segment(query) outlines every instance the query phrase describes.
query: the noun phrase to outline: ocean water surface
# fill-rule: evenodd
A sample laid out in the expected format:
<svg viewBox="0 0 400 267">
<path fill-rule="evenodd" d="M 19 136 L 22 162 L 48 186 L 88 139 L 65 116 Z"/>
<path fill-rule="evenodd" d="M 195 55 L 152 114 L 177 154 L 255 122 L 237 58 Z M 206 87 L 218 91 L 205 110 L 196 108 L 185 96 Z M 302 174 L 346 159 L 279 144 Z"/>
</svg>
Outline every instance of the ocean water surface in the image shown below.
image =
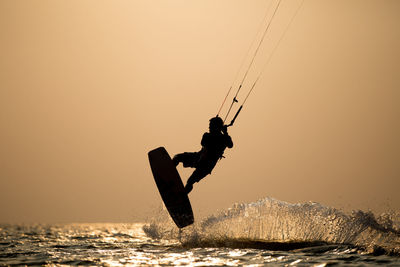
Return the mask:
<svg viewBox="0 0 400 267">
<path fill-rule="evenodd" d="M 371 213 L 359 211 L 347 214 L 339 210 L 314 203 L 292 204 L 270 198 L 265 198 L 253 203 L 234 204 L 231 208 L 203 219 L 196 220 L 195 224 L 180 230 L 175 226 L 165 210 L 153 216 L 152 221 L 142 223 L 116 224 L 100 223 L 96 224 L 10 225 L 0 225 L 0 265 L 97 265 L 108 266 L 131 265 L 148 265 L 163 266 L 180 265 L 203 266 L 262 266 L 266 265 L 287 266 L 400 266 L 400 220 L 398 214 L 385 214 L 377 217 Z"/>
</svg>

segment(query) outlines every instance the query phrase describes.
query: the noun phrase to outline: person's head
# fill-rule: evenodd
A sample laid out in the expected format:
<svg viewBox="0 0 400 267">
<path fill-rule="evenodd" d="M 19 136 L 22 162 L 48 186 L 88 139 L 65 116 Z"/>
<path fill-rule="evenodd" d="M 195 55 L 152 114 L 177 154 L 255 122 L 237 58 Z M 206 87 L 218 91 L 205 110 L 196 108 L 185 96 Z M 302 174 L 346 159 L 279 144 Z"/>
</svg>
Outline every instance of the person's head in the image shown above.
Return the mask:
<svg viewBox="0 0 400 267">
<path fill-rule="evenodd" d="M 218 132 L 222 131 L 224 123 L 222 119 L 219 117 L 217 116 L 210 119 L 209 128 L 210 132 Z"/>
</svg>

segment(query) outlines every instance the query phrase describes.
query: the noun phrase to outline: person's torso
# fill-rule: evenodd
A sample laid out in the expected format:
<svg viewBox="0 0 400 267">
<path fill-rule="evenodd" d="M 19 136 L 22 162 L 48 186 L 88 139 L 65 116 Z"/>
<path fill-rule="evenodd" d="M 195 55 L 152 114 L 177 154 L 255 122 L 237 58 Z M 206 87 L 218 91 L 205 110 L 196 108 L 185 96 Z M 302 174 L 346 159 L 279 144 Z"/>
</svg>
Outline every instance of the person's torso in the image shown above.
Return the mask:
<svg viewBox="0 0 400 267">
<path fill-rule="evenodd" d="M 203 138 L 206 138 L 205 143 L 202 149 L 203 153 L 205 153 L 205 156 L 211 159 L 218 160 L 223 154 L 227 146 L 227 140 L 226 136 L 222 134 L 223 133 L 217 134 L 205 133 Z"/>
</svg>

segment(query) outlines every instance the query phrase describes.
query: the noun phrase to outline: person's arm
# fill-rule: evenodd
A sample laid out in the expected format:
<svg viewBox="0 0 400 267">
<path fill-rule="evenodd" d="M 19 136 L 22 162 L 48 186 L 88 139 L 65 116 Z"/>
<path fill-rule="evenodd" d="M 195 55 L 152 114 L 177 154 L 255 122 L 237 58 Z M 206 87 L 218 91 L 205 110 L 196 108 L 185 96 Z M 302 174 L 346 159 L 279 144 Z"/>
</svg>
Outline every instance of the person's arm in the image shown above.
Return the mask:
<svg viewBox="0 0 400 267">
<path fill-rule="evenodd" d="M 208 133 L 204 133 L 201 141 L 201 144 L 203 147 L 207 146 L 208 142 L 209 143 L 208 139 L 209 141 L 209 137 Z"/>
<path fill-rule="evenodd" d="M 223 129 L 223 133 L 225 137 L 226 141 L 226 145 L 228 148 L 232 148 L 233 146 L 232 138 L 229 135 L 227 131 L 227 126 L 224 126 Z"/>
</svg>

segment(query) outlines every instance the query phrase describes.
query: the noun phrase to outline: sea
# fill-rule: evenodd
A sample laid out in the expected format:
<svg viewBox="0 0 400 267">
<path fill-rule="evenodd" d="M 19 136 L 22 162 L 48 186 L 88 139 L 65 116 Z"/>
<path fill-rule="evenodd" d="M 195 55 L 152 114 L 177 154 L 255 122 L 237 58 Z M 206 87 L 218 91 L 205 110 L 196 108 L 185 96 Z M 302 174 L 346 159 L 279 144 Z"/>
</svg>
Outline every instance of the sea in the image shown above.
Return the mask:
<svg viewBox="0 0 400 267">
<path fill-rule="evenodd" d="M 61 266 L 78 265 L 121 266 L 125 265 L 140 266 L 175 266 L 179 265 L 200 266 L 387 266 L 400 266 L 400 221 L 399 214 L 394 212 L 382 214 L 378 216 L 370 212 L 361 211 L 345 212 L 334 208 L 311 202 L 293 204 L 267 197 L 251 203 L 237 203 L 228 208 L 204 218 L 197 218 L 193 225 L 180 229 L 176 227 L 165 210 L 159 209 L 147 222 L 137 223 L 90 223 L 68 224 L 0 224 L 0 266 L 27 265 Z"/>
</svg>

